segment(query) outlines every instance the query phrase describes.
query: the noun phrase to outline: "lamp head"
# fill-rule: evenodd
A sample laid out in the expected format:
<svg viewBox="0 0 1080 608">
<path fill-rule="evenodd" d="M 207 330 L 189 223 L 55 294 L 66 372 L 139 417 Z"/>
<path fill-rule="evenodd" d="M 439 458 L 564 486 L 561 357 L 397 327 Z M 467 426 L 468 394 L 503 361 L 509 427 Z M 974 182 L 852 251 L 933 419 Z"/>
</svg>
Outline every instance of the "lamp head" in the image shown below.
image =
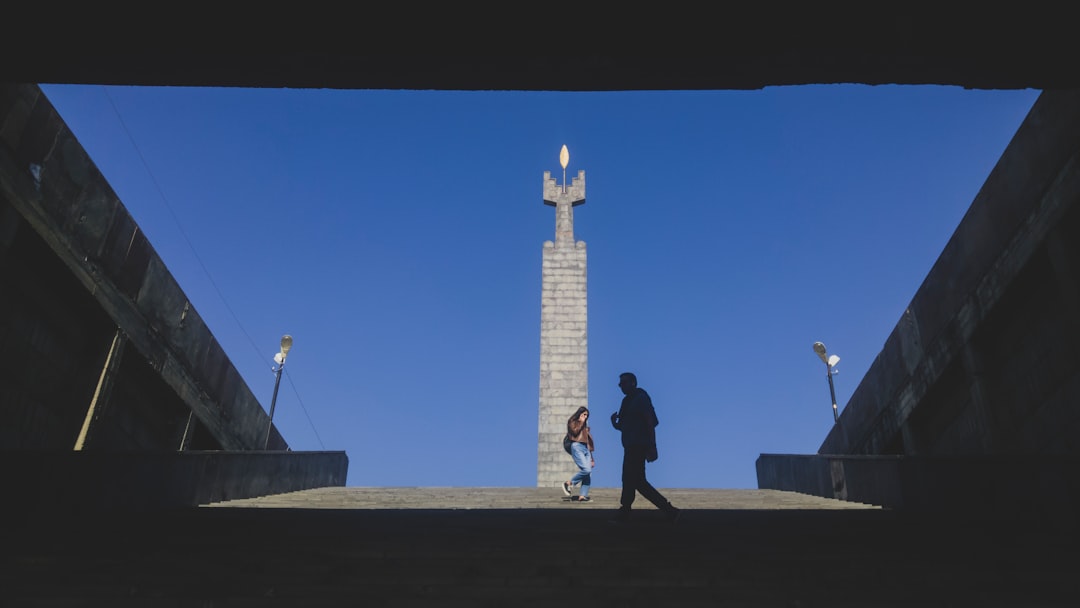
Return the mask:
<svg viewBox="0 0 1080 608">
<path fill-rule="evenodd" d="M 288 353 L 291 348 L 293 343 L 293 339 L 291 335 L 285 335 L 281 337 L 280 346 L 280 353 L 281 359 L 278 363 L 283 363 Z M 275 361 L 278 359 L 275 355 Z"/>
<path fill-rule="evenodd" d="M 829 365 L 828 359 L 826 353 L 826 349 L 825 345 L 821 342 L 815 342 L 813 345 L 813 350 L 826 365 Z"/>
</svg>

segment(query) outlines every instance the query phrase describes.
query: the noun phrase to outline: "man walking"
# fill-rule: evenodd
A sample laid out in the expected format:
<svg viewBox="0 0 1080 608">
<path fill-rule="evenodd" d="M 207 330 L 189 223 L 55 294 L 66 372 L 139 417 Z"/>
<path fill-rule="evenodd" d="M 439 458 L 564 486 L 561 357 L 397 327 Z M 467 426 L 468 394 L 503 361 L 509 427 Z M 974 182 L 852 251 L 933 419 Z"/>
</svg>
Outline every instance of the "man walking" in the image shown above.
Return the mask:
<svg viewBox="0 0 1080 608">
<path fill-rule="evenodd" d="M 651 455 L 650 461 L 656 459 L 655 431 L 658 421 L 651 399 L 645 390 L 637 386 L 637 379 L 633 373 L 625 372 L 619 376 L 619 386 L 624 395 L 619 411 L 611 414 L 611 423 L 621 434 L 621 440 L 624 450 L 622 470 L 622 481 L 621 506 L 613 522 L 624 522 L 629 519 L 631 509 L 637 491 L 665 514 L 669 521 L 677 522 L 681 513 L 647 481 L 645 470 L 647 456 Z"/>
</svg>

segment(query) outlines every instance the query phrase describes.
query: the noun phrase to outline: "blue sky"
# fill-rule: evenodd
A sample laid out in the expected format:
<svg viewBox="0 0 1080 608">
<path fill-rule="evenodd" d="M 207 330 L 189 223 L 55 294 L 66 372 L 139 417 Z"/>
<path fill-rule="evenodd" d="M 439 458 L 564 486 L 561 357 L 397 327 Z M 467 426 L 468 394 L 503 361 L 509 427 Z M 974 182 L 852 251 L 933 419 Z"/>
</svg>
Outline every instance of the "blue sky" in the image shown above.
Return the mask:
<svg viewBox="0 0 1080 608">
<path fill-rule="evenodd" d="M 535 485 L 542 243 L 554 239 L 554 209 L 542 203 L 542 173 L 560 176 L 559 148 L 569 148 L 568 177 L 586 170 L 587 203 L 575 208 L 575 237 L 588 247 L 589 391 L 597 448 L 593 487 L 618 487 L 621 447 L 606 418 L 619 405 L 618 373 L 633 370 L 657 407 L 661 458 L 648 469 L 658 488 L 756 488 L 755 460 L 762 453 L 815 454 L 833 423 L 825 366 L 811 350 L 816 340 L 841 357 L 834 382 L 842 409 L 1035 100 L 1038 90 L 986 91 L 940 86 L 820 85 L 737 91 L 565 93 L 527 92 L 366 91 L 43 85 L 47 95 L 148 237 L 263 406 L 269 409 L 274 380 L 270 362 L 284 333 L 294 337 L 276 405 L 275 422 L 294 450 L 344 450 L 350 459 L 348 486 L 449 486 L 526 487 Z"/>
</svg>

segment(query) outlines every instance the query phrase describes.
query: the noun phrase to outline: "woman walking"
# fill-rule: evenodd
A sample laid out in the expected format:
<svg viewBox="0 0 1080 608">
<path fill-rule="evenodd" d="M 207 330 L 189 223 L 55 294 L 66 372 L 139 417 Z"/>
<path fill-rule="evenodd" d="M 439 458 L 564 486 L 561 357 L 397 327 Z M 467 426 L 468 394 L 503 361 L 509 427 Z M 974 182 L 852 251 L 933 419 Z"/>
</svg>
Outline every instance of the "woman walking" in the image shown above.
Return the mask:
<svg viewBox="0 0 1080 608">
<path fill-rule="evenodd" d="M 591 471 L 596 466 L 592 454 L 594 450 L 594 444 L 588 424 L 589 410 L 582 406 L 567 421 L 567 433 L 572 443 L 570 453 L 579 470 L 571 479 L 563 483 L 563 493 L 571 497 L 573 485 L 581 484 L 580 494 L 576 501 L 581 502 L 586 502 L 591 500 L 588 496 L 591 483 Z"/>
</svg>

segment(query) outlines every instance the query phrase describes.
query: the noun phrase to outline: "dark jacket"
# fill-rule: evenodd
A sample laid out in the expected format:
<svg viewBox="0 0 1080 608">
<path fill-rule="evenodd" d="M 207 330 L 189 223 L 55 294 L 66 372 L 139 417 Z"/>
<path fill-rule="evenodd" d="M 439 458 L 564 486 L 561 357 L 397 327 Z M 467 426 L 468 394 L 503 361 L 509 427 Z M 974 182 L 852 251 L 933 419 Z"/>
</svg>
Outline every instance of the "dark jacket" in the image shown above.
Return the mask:
<svg viewBox="0 0 1080 608">
<path fill-rule="evenodd" d="M 644 389 L 637 387 L 623 398 L 619 412 L 612 416 L 611 420 L 613 427 L 621 432 L 621 439 L 623 447 L 642 447 L 655 445 L 655 428 L 659 423 L 650 397 Z"/>
</svg>

